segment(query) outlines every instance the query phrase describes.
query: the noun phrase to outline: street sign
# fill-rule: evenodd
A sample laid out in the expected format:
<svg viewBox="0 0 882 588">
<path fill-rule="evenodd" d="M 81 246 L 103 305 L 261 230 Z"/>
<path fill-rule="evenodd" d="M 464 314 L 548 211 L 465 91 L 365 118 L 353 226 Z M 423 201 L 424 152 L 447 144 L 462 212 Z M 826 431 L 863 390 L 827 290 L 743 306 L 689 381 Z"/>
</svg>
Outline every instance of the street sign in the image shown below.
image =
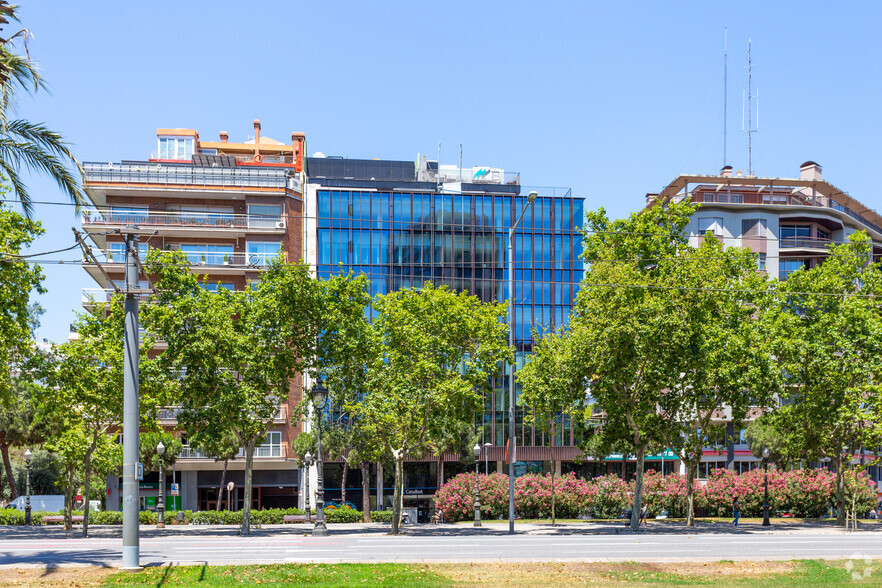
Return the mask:
<svg viewBox="0 0 882 588">
<path fill-rule="evenodd" d="M 136 463 L 135 466 L 135 479 L 139 481 L 143 481 L 144 474 L 143 465 L 142 463 Z"/>
<path fill-rule="evenodd" d="M 179 484 L 173 482 L 170 486 L 170 496 L 179 496 Z"/>
</svg>

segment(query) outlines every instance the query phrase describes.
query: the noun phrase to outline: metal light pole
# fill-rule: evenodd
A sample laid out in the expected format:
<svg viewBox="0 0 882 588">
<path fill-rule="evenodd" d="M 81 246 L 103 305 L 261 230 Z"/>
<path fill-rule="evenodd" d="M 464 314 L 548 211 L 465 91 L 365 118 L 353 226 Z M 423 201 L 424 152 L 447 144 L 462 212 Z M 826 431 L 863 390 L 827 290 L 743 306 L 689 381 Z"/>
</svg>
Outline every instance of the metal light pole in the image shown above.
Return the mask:
<svg viewBox="0 0 882 588">
<path fill-rule="evenodd" d="M 486 442 L 483 447 L 484 447 L 485 467 L 485 476 L 489 476 L 488 456 L 489 452 L 489 448 L 492 447 L 492 443 L 488 442 Z"/>
<path fill-rule="evenodd" d="M 309 451 L 305 455 L 303 460 L 306 470 L 304 478 L 304 490 L 305 494 L 304 503 L 304 510 L 307 517 L 307 522 L 311 522 L 309 487 L 309 470 L 313 462 L 313 457 Z"/>
<path fill-rule="evenodd" d="M 328 536 L 328 530 L 325 523 L 324 510 L 322 459 L 321 450 L 321 421 L 322 413 L 327 397 L 327 390 L 323 385 L 319 378 L 312 388 L 312 397 L 313 405 L 317 412 L 317 476 L 316 501 L 316 520 L 312 532 L 312 536 L 321 537 Z"/>
<path fill-rule="evenodd" d="M 769 448 L 765 448 L 762 453 L 764 464 L 765 475 L 764 476 L 764 494 L 763 517 L 762 526 L 770 526 L 769 513 L 768 481 L 768 461 L 770 454 Z"/>
<path fill-rule="evenodd" d="M 514 495 L 515 434 L 514 364 L 512 364 L 510 378 L 508 382 L 509 390 L 509 404 L 508 408 L 509 430 L 509 526 L 509 533 L 514 534 L 514 520 L 515 514 Z M 523 218 L 526 212 L 536 199 L 538 195 L 536 191 L 531 191 L 527 198 L 527 202 L 516 221 L 509 230 L 508 237 L 508 308 L 509 348 L 514 349 L 513 316 L 513 294 L 514 281 L 513 242 L 515 231 Z"/>
<path fill-rule="evenodd" d="M 228 511 L 232 511 L 232 492 L 234 488 L 234 482 L 230 481 L 227 485 L 228 495 Z"/>
<path fill-rule="evenodd" d="M 165 511 L 164 494 L 165 479 L 163 463 L 163 457 L 165 450 L 164 444 L 160 441 L 156 448 L 156 450 L 159 460 L 159 485 L 157 510 L 159 514 L 157 528 L 161 529 L 165 528 L 165 522 L 164 515 Z"/>
<path fill-rule="evenodd" d="M 139 283 L 139 274 L 135 262 L 138 251 L 138 238 L 136 234 L 128 233 L 126 237 L 126 253 L 124 317 L 124 373 L 123 456 L 123 528 L 122 569 L 135 570 L 140 569 L 139 556 L 139 483 L 138 477 L 139 447 L 139 371 L 138 299 L 135 293 Z"/>
<path fill-rule="evenodd" d="M 32 458 L 32 454 L 28 448 L 24 455 L 26 462 L 26 493 L 25 516 L 25 525 L 32 525 L 31 515 L 32 509 L 31 511 L 30 490 L 30 463 Z"/>
<path fill-rule="evenodd" d="M 474 527 L 481 527 L 481 506 L 479 496 L 479 461 L 481 450 L 481 446 L 476 443 L 473 449 L 476 461 L 475 468 L 475 501 L 474 506 L 475 510 Z"/>
</svg>

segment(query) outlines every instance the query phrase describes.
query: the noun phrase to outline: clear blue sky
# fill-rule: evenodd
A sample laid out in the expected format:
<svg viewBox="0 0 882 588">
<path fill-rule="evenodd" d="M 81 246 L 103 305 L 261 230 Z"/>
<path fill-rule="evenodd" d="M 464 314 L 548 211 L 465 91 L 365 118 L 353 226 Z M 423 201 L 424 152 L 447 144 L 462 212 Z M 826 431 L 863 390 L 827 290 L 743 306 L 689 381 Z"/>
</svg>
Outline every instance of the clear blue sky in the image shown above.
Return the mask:
<svg viewBox="0 0 882 588">
<path fill-rule="evenodd" d="M 461 142 L 464 165 L 490 165 L 520 172 L 523 184 L 572 187 L 589 208 L 605 207 L 616 217 L 640 209 L 647 191 L 657 191 L 680 173 L 716 173 L 722 165 L 722 30 L 728 26 L 729 64 L 728 160 L 738 170 L 747 170 L 747 142 L 741 132 L 742 91 L 746 88 L 747 38 L 753 38 L 754 82 L 760 93 L 760 129 L 754 140 L 754 168 L 758 175 L 793 177 L 807 158 L 822 164 L 824 177 L 871 207 L 880 207 L 879 183 L 882 88 L 882 2 L 363 2 L 99 1 L 79 2 L 21 0 L 20 16 L 34 34 L 30 47 L 53 91 L 22 102 L 21 114 L 63 132 L 82 161 L 109 161 L 145 158 L 156 149 L 156 127 L 195 127 L 205 139 L 227 129 L 231 140 L 245 140 L 255 117 L 263 121 L 263 134 L 287 142 L 292 131 L 306 132 L 309 153 L 410 160 L 419 152 L 434 157 L 442 142 L 442 163 L 457 164 Z M 39 298 L 46 310 L 38 336 L 61 341 L 80 302 L 80 288 L 95 286 L 80 267 L 49 265 L 45 270 L 49 294 Z M 42 206 L 36 209 L 48 232 L 33 249 L 46 250 L 72 244 L 71 227 L 80 225 L 68 207 Z M 63 201 L 64 197 L 50 181 L 31 179 L 34 199 Z"/>
</svg>

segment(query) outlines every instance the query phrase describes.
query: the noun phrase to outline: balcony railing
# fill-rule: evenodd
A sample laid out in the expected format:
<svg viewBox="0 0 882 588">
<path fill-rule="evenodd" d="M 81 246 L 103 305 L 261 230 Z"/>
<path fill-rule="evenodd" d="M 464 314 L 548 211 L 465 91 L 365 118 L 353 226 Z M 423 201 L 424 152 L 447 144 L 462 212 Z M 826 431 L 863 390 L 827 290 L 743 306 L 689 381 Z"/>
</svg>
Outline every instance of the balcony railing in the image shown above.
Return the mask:
<svg viewBox="0 0 882 588">
<path fill-rule="evenodd" d="M 254 448 L 254 458 L 286 458 L 286 446 L 280 445 L 260 445 Z M 214 459 L 214 456 L 209 455 L 201 451 L 196 450 L 188 446 L 184 446 L 178 456 L 181 459 Z M 236 459 L 245 459 L 245 450 L 241 448 L 235 456 Z"/>
<path fill-rule="evenodd" d="M 830 239 L 806 237 L 785 237 L 780 239 L 779 248 L 803 248 L 826 249 L 832 244 L 840 243 Z"/>
<path fill-rule="evenodd" d="M 87 306 L 96 303 L 106 303 L 110 301 L 115 291 L 112 289 L 84 288 L 82 291 L 82 305 Z M 138 300 L 143 302 L 147 300 L 147 294 L 140 293 L 135 295 Z"/>
<path fill-rule="evenodd" d="M 111 183 L 132 185 L 183 186 L 210 188 L 276 188 L 281 190 L 290 187 L 286 168 L 233 167 L 210 167 L 182 164 L 170 164 L 150 162 L 115 163 L 103 163 L 87 162 L 83 164 L 85 170 L 87 183 Z"/>
<path fill-rule="evenodd" d="M 255 162 L 253 154 L 245 155 L 235 155 L 236 163 L 248 163 L 291 164 L 296 163 L 295 159 L 289 155 L 268 154 L 260 153 L 261 162 Z"/>
<path fill-rule="evenodd" d="M 674 197 L 672 201 L 681 201 L 687 196 L 691 197 L 693 202 L 704 203 L 711 203 L 715 200 L 719 203 L 754 205 L 800 206 L 828 208 L 844 213 L 853 219 L 882 234 L 882 226 L 873 222 L 860 213 L 841 204 L 829 197 L 819 194 L 813 196 L 800 193 L 793 193 L 789 194 L 779 193 L 770 194 L 768 193 L 758 194 L 754 192 L 739 190 L 737 194 L 730 194 L 726 192 L 721 192 L 715 197 L 713 192 L 705 190 L 696 190 L 687 194 L 680 194 Z"/>
<path fill-rule="evenodd" d="M 155 212 L 119 211 L 109 210 L 104 212 L 88 211 L 84 213 L 83 224 L 87 226 L 124 225 L 136 225 L 144 227 L 180 227 L 232 229 L 283 229 L 287 226 L 285 221 L 282 217 L 241 214 L 203 213 L 169 212 Z"/>
<path fill-rule="evenodd" d="M 192 268 L 198 268 L 203 266 L 220 268 L 224 267 L 257 268 L 268 266 L 271 260 L 275 258 L 275 254 L 252 254 L 240 252 L 228 253 L 208 252 L 204 253 L 194 252 L 185 252 Z M 96 252 L 99 261 L 106 263 L 114 263 L 121 264 L 125 262 L 125 254 L 111 252 Z"/>
</svg>

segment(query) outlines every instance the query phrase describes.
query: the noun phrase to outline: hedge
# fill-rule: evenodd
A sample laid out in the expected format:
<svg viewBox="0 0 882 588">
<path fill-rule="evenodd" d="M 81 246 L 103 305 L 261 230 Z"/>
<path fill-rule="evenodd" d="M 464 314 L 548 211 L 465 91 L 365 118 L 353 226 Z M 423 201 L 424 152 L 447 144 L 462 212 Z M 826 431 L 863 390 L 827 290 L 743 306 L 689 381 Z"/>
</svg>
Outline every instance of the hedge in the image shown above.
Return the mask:
<svg viewBox="0 0 882 588">
<path fill-rule="evenodd" d="M 177 521 L 177 512 L 184 512 L 184 524 L 213 525 L 242 525 L 242 511 L 187 511 L 166 511 L 165 521 L 166 525 L 182 524 Z M 285 515 L 302 515 L 305 511 L 298 509 L 251 510 L 251 523 L 257 525 L 283 524 Z M 363 518 L 362 512 L 348 508 L 338 508 L 325 512 L 326 521 L 333 524 L 362 522 Z M 92 511 L 89 516 L 90 525 L 122 525 L 123 512 L 115 511 Z M 16 509 L 0 509 L 0 525 L 24 525 L 24 512 Z M 158 513 L 151 511 L 139 511 L 139 523 L 146 525 L 155 525 L 158 521 Z M 392 511 L 371 511 L 372 521 L 379 523 L 391 523 Z M 46 515 L 61 516 L 62 512 L 33 511 L 32 516 L 32 524 L 37 525 L 42 524 L 42 517 Z M 81 516 L 83 511 L 74 511 L 74 515 Z M 313 508 L 312 513 L 314 518 L 315 512 Z"/>
</svg>

